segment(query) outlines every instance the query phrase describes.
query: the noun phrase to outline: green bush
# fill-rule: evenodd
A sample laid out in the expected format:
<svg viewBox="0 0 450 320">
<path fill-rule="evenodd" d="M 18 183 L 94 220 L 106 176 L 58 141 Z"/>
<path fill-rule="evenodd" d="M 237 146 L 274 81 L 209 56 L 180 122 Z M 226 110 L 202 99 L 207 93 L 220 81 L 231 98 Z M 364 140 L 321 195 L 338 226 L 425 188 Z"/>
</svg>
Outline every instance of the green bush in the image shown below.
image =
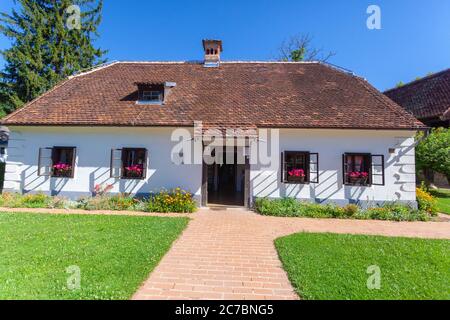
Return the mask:
<svg viewBox="0 0 450 320">
<path fill-rule="evenodd" d="M 431 215 L 432 216 L 436 216 L 438 211 L 438 203 L 436 199 L 428 192 L 426 190 L 424 185 L 423 184 L 421 188 L 417 188 L 416 193 L 416 194 L 419 210 L 424 211 Z"/>
<path fill-rule="evenodd" d="M 388 203 L 382 206 L 364 210 L 354 204 L 350 204 L 342 208 L 336 205 L 330 204 L 324 205 L 299 201 L 293 198 L 276 199 L 272 200 L 265 198 L 258 198 L 255 203 L 255 208 L 257 212 L 263 215 L 286 217 L 300 217 L 323 218 L 354 219 L 368 219 L 398 221 L 428 221 L 431 217 L 426 211 L 420 210 L 416 210 L 408 206 L 396 203 Z"/>
<path fill-rule="evenodd" d="M 0 206 L 12 208 L 37 208 L 60 209 L 79 209 L 91 211 L 96 210 L 127 211 L 142 211 L 164 213 L 191 213 L 196 211 L 197 206 L 195 201 L 190 193 L 177 188 L 171 191 L 164 190 L 151 196 L 147 199 L 138 199 L 126 194 L 114 195 L 110 195 L 104 194 L 92 197 L 84 197 L 76 201 L 72 201 L 61 197 L 53 197 L 42 194 L 31 194 L 23 195 L 16 193 L 5 193 L 0 195 Z"/>
<path fill-rule="evenodd" d="M 121 195 L 107 196 L 107 195 L 91 197 L 82 198 L 78 200 L 78 208 L 81 209 L 90 211 L 95 210 L 100 210 L 123 211 L 135 211 L 140 201 L 137 199 L 127 195 L 119 194 Z"/>
<path fill-rule="evenodd" d="M 0 198 L 0 205 L 5 207 L 16 208 L 50 208 L 52 201 L 52 197 L 40 193 L 36 194 L 30 194 L 22 195 L 14 193 L 3 193 Z"/>
<path fill-rule="evenodd" d="M 179 213 L 191 213 L 196 211 L 197 207 L 196 203 L 191 193 L 184 191 L 179 188 L 170 191 L 164 190 L 158 193 L 151 196 L 147 201 L 147 206 L 146 210 L 149 212 L 170 213 L 170 212 Z"/>
</svg>

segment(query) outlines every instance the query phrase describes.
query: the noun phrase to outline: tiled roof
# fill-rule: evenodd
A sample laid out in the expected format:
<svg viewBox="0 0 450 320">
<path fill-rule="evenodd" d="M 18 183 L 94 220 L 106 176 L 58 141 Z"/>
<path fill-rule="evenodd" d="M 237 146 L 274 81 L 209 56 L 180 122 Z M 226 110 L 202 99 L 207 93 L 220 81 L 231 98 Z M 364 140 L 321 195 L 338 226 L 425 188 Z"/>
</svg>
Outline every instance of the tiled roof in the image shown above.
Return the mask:
<svg viewBox="0 0 450 320">
<path fill-rule="evenodd" d="M 423 119 L 437 117 L 442 117 L 450 108 L 450 69 L 448 69 L 443 71 L 394 89 L 389 90 L 385 92 L 388 97 L 403 107 L 409 112 L 419 119 Z"/>
<path fill-rule="evenodd" d="M 206 68 L 200 63 L 149 63 L 119 62 L 100 69 L 73 77 L 4 119 L 3 123 L 7 125 L 66 125 L 89 126 L 193 126 L 194 121 L 202 121 L 206 124 L 254 126 L 261 127 L 395 129 L 410 129 L 424 126 L 420 122 L 370 85 L 365 80 L 320 63 L 222 62 L 219 68 Z M 169 81 L 178 84 L 170 92 L 164 105 L 137 105 L 137 83 L 163 83 Z"/>
</svg>

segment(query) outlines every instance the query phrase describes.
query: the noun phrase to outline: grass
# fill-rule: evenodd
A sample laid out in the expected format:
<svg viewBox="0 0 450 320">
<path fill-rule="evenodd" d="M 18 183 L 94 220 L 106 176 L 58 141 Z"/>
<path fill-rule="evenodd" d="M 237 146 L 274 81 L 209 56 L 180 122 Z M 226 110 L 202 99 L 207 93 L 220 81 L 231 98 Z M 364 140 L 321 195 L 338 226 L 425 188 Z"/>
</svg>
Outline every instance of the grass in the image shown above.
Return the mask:
<svg viewBox="0 0 450 320">
<path fill-rule="evenodd" d="M 449 214 L 450 214 L 450 190 L 448 189 L 439 189 L 437 190 L 430 190 L 430 193 L 437 199 L 438 203 L 438 211 L 442 213 Z"/>
<path fill-rule="evenodd" d="M 173 242 L 187 225 L 188 218 L 111 216 L 59 215 L 37 214 L 20 214 L 0 213 L 0 287 L 0 299 L 129 299 L 168 250 Z M 68 290 L 67 279 L 72 275 L 65 270 L 71 266 L 79 266 L 81 273 L 81 288 L 77 290 Z"/>
<path fill-rule="evenodd" d="M 294 287 L 303 299 L 324 300 L 350 300 L 433 299 L 450 299 L 450 241 L 372 236 L 327 234 L 317 234 L 301 233 L 278 239 L 275 242 L 280 257 Z M 381 288 L 377 290 L 369 290 L 366 285 L 370 274 L 367 273 L 368 266 L 379 265 L 381 272 Z"/>
</svg>

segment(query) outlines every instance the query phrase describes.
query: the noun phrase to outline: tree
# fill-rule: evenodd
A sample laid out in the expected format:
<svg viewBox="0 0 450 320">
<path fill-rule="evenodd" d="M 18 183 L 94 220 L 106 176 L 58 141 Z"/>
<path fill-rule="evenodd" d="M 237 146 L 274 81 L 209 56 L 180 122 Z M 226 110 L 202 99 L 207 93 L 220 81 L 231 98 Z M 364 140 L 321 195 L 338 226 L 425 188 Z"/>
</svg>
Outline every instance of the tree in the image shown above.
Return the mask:
<svg viewBox="0 0 450 320">
<path fill-rule="evenodd" d="M 308 34 L 299 34 L 294 36 L 293 36 L 288 39 L 283 41 L 279 49 L 279 57 L 278 57 L 280 61 L 292 61 L 296 62 L 303 61 L 320 61 L 325 62 L 327 61 L 336 54 L 333 52 L 324 53 L 322 48 L 318 49 L 312 47 L 312 42 L 313 38 Z"/>
<path fill-rule="evenodd" d="M 425 137 L 423 132 L 419 133 L 418 138 L 419 142 L 416 148 L 416 166 L 419 171 L 430 170 L 440 173 L 446 176 L 448 181 L 450 182 L 450 129 L 438 128 L 432 130 L 431 134 Z"/>
<path fill-rule="evenodd" d="M 0 109 L 8 113 L 20 107 L 50 89 L 63 79 L 83 69 L 90 68 L 97 64 L 104 62 L 101 58 L 105 52 L 93 46 L 93 40 L 98 36 L 97 29 L 101 21 L 101 12 L 104 0 L 16 0 L 20 5 L 18 10 L 13 9 L 11 14 L 0 13 L 0 32 L 12 40 L 12 47 L 1 52 L 6 62 L 5 68 L 0 74 Z"/>
</svg>

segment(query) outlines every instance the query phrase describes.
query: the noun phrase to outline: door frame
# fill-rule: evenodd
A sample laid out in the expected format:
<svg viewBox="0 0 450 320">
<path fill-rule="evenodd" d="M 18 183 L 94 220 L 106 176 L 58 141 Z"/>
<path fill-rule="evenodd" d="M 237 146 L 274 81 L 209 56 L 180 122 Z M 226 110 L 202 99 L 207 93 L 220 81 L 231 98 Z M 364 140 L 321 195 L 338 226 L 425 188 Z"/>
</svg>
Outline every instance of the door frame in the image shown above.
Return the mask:
<svg viewBox="0 0 450 320">
<path fill-rule="evenodd" d="M 249 155 L 244 155 L 245 161 L 244 184 L 244 207 L 249 208 L 251 204 L 250 197 L 250 162 Z M 202 155 L 202 174 L 201 197 L 201 203 L 202 207 L 208 207 L 208 166 L 204 160 Z M 204 151 L 205 146 L 203 143 L 203 149 Z"/>
</svg>

